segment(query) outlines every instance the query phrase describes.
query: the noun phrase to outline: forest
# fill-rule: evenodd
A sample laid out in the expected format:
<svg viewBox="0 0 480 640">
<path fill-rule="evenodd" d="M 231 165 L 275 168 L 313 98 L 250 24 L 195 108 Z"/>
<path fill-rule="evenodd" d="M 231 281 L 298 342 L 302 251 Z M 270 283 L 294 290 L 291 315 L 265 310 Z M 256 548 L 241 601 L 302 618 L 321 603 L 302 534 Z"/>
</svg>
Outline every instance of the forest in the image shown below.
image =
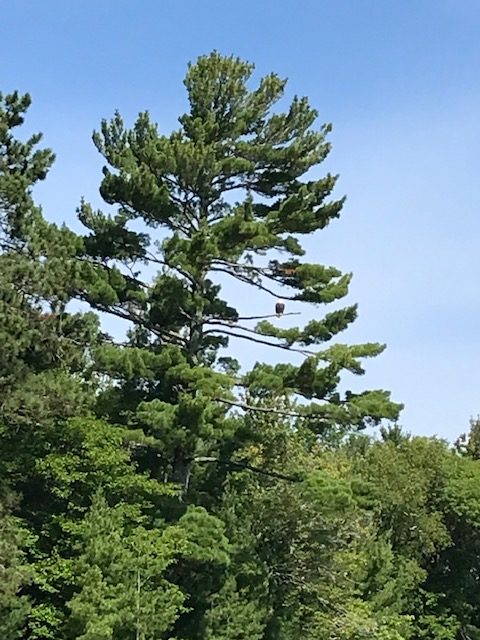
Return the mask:
<svg viewBox="0 0 480 640">
<path fill-rule="evenodd" d="M 0 94 L 0 640 L 480 640 L 480 421 L 458 426 L 457 442 L 411 435 L 400 426 L 402 405 L 385 389 L 348 390 L 348 381 L 364 373 L 365 359 L 379 357 L 386 346 L 378 343 L 348 344 L 337 339 L 357 318 L 357 304 L 343 304 L 353 274 L 307 260 L 304 239 L 339 221 L 344 199 L 334 195 L 337 176 L 319 171 L 330 150 L 330 124 L 317 124 L 318 114 L 307 98 L 288 95 L 286 81 L 273 73 L 255 81 L 253 64 L 214 52 L 189 65 L 184 81 L 189 107 L 172 133 L 161 133 L 147 110 L 128 128 L 119 112 L 101 123 L 92 140 L 105 165 L 98 184 L 106 210 L 96 210 L 85 198 L 78 205 L 76 225 L 54 224 L 35 201 L 35 186 L 47 178 L 55 153 L 42 146 L 41 136 L 22 133 L 32 98 L 19 92 Z M 259 360 L 248 370 L 232 353 L 233 343 L 254 352 Z M 252 315 L 247 301 L 254 290 L 264 296 L 264 314 Z M 110 335 L 114 320 L 128 327 L 123 336 Z M 302 323 L 302 308 L 314 318 Z"/>
</svg>

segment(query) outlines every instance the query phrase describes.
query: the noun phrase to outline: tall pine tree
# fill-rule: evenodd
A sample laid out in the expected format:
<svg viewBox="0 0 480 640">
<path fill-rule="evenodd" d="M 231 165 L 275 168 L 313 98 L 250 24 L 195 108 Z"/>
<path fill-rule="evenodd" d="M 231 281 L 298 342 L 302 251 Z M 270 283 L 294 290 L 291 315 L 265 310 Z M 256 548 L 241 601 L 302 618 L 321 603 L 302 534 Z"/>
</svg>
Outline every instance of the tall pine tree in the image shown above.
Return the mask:
<svg viewBox="0 0 480 640">
<path fill-rule="evenodd" d="M 116 382 L 102 398 L 99 410 L 112 419 L 143 429 L 154 445 L 144 454 L 164 477 L 188 484 L 193 462 L 205 463 L 231 457 L 242 421 L 233 420 L 231 410 L 277 413 L 298 426 L 306 422 L 316 435 L 361 428 L 398 415 L 400 405 L 391 402 L 385 390 L 338 393 L 341 372 L 363 373 L 362 359 L 380 354 L 384 347 L 376 342 L 351 346 L 327 343 L 357 318 L 355 304 L 321 315 L 320 308 L 346 296 L 351 276 L 334 268 L 304 261 L 301 238 L 322 229 L 340 214 L 343 200 L 330 199 L 337 178 L 329 174 L 319 179 L 309 179 L 307 173 L 327 157 L 329 125 L 313 128 L 318 115 L 305 98 L 295 97 L 284 113 L 276 109 L 287 84 L 274 73 L 262 78 L 255 89 L 248 86 L 254 65 L 213 52 L 190 65 L 184 82 L 191 110 L 179 118 L 180 128 L 167 136 L 160 133 L 147 112 L 140 114 L 132 129 L 126 129 L 119 112 L 94 135 L 94 143 L 106 161 L 100 192 L 106 202 L 117 209 L 111 215 L 96 211 L 84 201 L 79 210 L 80 219 L 90 232 L 84 237 L 83 267 L 72 281 L 71 294 L 100 310 L 131 322 L 134 328 L 122 349 L 106 344 L 96 361 L 100 371 Z M 241 376 L 237 362 L 222 352 L 231 337 L 303 356 L 301 364 L 258 365 Z M 308 303 L 319 309 L 319 317 L 300 327 L 283 328 L 271 311 L 274 299 L 281 294 L 284 300 Z M 266 314 L 256 318 L 248 311 L 249 286 L 264 293 Z M 217 275 L 230 278 L 241 293 L 230 301 L 223 298 Z M 262 406 L 264 397 L 273 398 L 277 408 Z M 145 276 L 154 270 L 158 272 L 151 280 Z"/>
</svg>

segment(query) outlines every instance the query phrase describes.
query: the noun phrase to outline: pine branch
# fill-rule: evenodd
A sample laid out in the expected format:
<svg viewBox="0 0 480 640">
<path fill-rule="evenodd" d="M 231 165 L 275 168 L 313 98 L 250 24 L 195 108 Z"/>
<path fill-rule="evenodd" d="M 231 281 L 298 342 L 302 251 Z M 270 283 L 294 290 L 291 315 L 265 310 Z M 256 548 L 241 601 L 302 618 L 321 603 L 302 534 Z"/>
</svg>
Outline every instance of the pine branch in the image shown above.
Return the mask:
<svg viewBox="0 0 480 640">
<path fill-rule="evenodd" d="M 272 290 L 260 283 L 241 274 L 232 272 L 230 270 L 219 267 L 211 267 L 209 271 L 218 272 L 222 272 L 227 274 L 246 284 L 252 285 L 274 297 L 278 299 L 280 297 L 287 300 L 296 300 L 296 296 L 287 296 L 283 294 L 278 293 Z"/>
<path fill-rule="evenodd" d="M 273 343 L 269 341 L 258 338 L 254 338 L 251 336 L 244 335 L 223 329 L 210 329 L 203 332 L 203 335 L 212 334 L 218 334 L 227 335 L 251 341 L 256 343 L 263 344 L 269 346 L 274 347 L 293 352 L 297 352 L 303 355 L 308 356 L 313 355 L 317 355 L 316 352 L 304 349 L 297 348 L 284 344 Z M 246 331 L 250 331 L 253 333 L 257 333 L 253 330 L 249 329 L 242 329 Z"/>
<path fill-rule="evenodd" d="M 279 337 L 271 334 L 267 334 L 261 333 L 254 329 L 237 324 L 234 324 L 233 327 L 235 330 L 239 330 L 244 331 L 248 333 L 267 338 L 268 337 L 275 338 L 279 339 Z M 212 324 L 230 328 L 233 326 L 228 321 L 222 321 L 210 322 L 207 321 L 203 324 Z M 204 333 L 219 332 L 223 329 L 217 329 L 213 328 L 204 332 Z M 291 348 L 290 344 L 281 345 L 272 343 L 272 346 L 278 346 L 282 348 L 286 347 Z M 278 317 L 275 313 L 275 316 L 266 316 L 269 317 Z M 248 339 L 248 336 L 243 336 L 247 339 Z"/>
<path fill-rule="evenodd" d="M 189 280 L 192 284 L 197 285 L 198 283 L 197 281 L 191 274 L 177 266 L 172 265 L 166 261 L 156 257 L 151 252 L 147 250 L 146 252 L 146 256 L 150 262 L 164 266 L 168 267 L 168 268 L 176 271 Z"/>
<path fill-rule="evenodd" d="M 130 267 L 122 260 L 118 260 L 117 263 L 124 267 L 130 271 L 131 275 L 120 271 L 122 277 L 126 279 L 130 283 L 135 285 L 141 288 L 148 290 L 152 286 L 134 276 Z M 112 271 L 114 267 L 113 267 L 108 264 L 108 260 L 115 260 L 115 258 L 107 258 L 103 260 L 103 261 L 97 258 L 91 258 L 80 256 L 76 258 L 79 262 L 83 262 L 87 264 L 93 264 L 103 269 L 108 272 Z"/>
<path fill-rule="evenodd" d="M 178 231 L 182 233 L 186 236 L 190 235 L 189 234 L 189 229 L 183 225 L 178 222 L 174 222 L 173 216 L 171 216 L 167 219 L 163 219 L 162 224 L 163 224 L 172 231 Z M 149 218 L 149 213 L 145 211 L 135 209 L 131 204 L 119 198 L 117 202 L 122 206 L 122 208 L 134 217 L 138 217 L 139 215 L 147 219 Z"/>
<path fill-rule="evenodd" d="M 194 232 L 198 230 L 198 221 L 194 213 L 188 212 L 187 211 L 190 202 L 192 198 L 183 199 L 174 192 L 179 192 L 188 193 L 188 189 L 181 186 L 175 178 L 163 173 L 160 178 L 170 187 L 169 192 L 169 197 L 177 206 L 186 220 L 188 225 L 190 226 L 190 230 Z M 153 175 L 156 175 L 156 170 L 146 159 L 146 163 Z"/>
<path fill-rule="evenodd" d="M 159 329 L 132 312 L 126 312 L 114 307 L 107 307 L 99 303 L 92 302 L 86 295 L 80 292 L 76 294 L 78 298 L 88 303 L 93 308 L 104 313 L 110 313 L 122 319 L 139 324 L 143 326 L 159 337 L 172 343 L 178 344 L 183 347 L 187 347 L 187 340 L 179 335 L 164 329 Z"/>
<path fill-rule="evenodd" d="M 239 269 L 258 273 L 260 275 L 280 284 L 285 284 L 282 280 L 282 275 L 274 273 L 271 267 L 259 267 L 255 265 L 242 264 L 225 260 L 226 259 L 215 258 L 212 262 L 212 264 L 217 264 L 222 265 L 226 267 L 230 267 L 235 270 Z M 286 286 L 292 286 L 291 284 Z"/>
<path fill-rule="evenodd" d="M 245 411 L 250 411 L 271 414 L 302 419 L 316 419 L 314 420 L 325 419 L 313 414 L 304 414 L 299 412 L 276 409 L 265 407 L 260 407 L 237 401 L 230 400 L 223 398 L 214 398 L 215 401 L 234 407 L 240 408 Z"/>
<path fill-rule="evenodd" d="M 340 406 L 348 406 L 348 400 L 334 400 L 330 398 L 326 397 L 320 397 L 314 394 L 309 394 L 305 392 L 297 388 L 293 391 L 295 396 L 300 396 L 305 399 L 310 401 L 315 400 L 319 402 L 324 402 L 324 405 L 319 406 L 327 406 L 331 405 Z M 242 389 L 249 390 L 251 386 L 251 383 L 245 382 L 243 378 L 238 378 L 232 377 L 235 383 L 235 387 Z"/>
</svg>

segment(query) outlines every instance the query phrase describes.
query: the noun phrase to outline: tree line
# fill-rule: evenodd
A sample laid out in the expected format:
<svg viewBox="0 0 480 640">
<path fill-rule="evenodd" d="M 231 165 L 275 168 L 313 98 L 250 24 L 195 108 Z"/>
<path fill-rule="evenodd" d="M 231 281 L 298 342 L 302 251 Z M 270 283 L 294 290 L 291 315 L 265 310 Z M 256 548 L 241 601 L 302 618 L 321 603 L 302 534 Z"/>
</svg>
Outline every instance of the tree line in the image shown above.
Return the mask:
<svg viewBox="0 0 480 640">
<path fill-rule="evenodd" d="M 30 95 L 0 94 L 0 637 L 5 640 L 414 640 L 479 640 L 480 628 L 480 424 L 476 422 L 453 446 L 439 439 L 411 436 L 397 425 L 402 407 L 385 390 L 345 391 L 344 374 L 363 375 L 365 358 L 380 356 L 385 345 L 374 343 L 349 345 L 335 340 L 357 317 L 357 305 L 342 305 L 352 277 L 331 266 L 308 262 L 301 242 L 339 217 L 345 199 L 333 197 L 337 176 L 314 177 L 330 149 L 330 124 L 317 125 L 318 114 L 305 97 L 283 98 L 287 82 L 273 73 L 253 83 L 253 64 L 214 52 L 189 65 L 184 82 L 190 107 L 172 133 L 163 135 L 146 111 L 128 129 L 119 113 L 102 123 L 92 140 L 105 162 L 100 188 L 106 211 L 96 210 L 84 199 L 76 212 L 84 233 L 50 222 L 33 198 L 34 185 L 46 179 L 55 157 L 36 134 L 24 140 L 21 127 L 30 105 Z M 264 358 L 247 371 L 228 347 L 232 340 L 248 345 Z M 105 316 L 128 322 L 126 336 L 110 336 Z M 253 289 L 265 298 L 265 313 L 254 315 L 247 303 Z M 316 319 L 296 325 L 305 308 Z"/>
</svg>

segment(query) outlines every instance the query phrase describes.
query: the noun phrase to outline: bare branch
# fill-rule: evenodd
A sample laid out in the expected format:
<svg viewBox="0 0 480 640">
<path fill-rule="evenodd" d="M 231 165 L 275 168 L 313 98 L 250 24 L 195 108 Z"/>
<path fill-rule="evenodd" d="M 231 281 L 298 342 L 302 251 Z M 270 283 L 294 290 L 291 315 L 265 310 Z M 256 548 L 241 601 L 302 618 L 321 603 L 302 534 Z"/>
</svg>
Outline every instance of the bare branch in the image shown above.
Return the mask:
<svg viewBox="0 0 480 640">
<path fill-rule="evenodd" d="M 211 263 L 216 263 L 236 269 L 242 269 L 252 271 L 254 271 L 263 275 L 272 275 L 270 267 L 260 267 L 253 265 L 244 264 L 228 261 L 224 259 L 218 258 L 214 258 Z"/>
</svg>

